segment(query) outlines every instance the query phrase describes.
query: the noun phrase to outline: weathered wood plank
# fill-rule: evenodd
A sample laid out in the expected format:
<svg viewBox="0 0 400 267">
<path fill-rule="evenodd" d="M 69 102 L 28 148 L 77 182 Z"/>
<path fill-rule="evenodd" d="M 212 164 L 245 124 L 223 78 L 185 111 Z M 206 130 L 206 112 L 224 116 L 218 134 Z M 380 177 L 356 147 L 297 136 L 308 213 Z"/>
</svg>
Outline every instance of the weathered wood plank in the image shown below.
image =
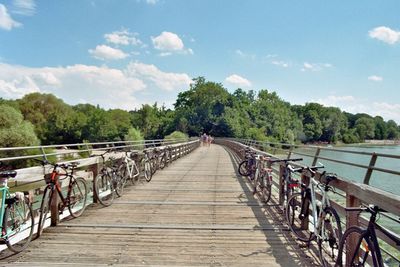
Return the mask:
<svg viewBox="0 0 400 267">
<path fill-rule="evenodd" d="M 181 266 L 318 266 L 315 254 L 312 250 L 300 248 L 288 231 L 281 210 L 275 206 L 279 200 L 273 199 L 272 205 L 262 205 L 252 193 L 251 185 L 245 180 L 236 176 L 235 168 L 227 151 L 219 146 L 213 145 L 209 148 L 202 147 L 175 162 L 165 170 L 158 172 L 150 183 L 142 182 L 135 186 L 126 189 L 124 196 L 115 200 L 112 206 L 104 208 L 96 204 L 88 208 L 80 218 L 60 223 L 58 227 L 52 227 L 45 230 L 41 238 L 33 242 L 25 252 L 3 259 L 1 263 L 11 266 Z"/>
</svg>

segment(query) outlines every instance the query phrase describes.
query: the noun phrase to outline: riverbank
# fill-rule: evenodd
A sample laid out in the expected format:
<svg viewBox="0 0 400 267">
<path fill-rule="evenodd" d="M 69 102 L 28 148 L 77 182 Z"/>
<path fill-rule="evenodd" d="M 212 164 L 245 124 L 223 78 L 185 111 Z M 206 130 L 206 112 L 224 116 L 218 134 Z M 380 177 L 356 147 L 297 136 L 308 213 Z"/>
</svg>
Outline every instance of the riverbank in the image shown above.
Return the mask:
<svg viewBox="0 0 400 267">
<path fill-rule="evenodd" d="M 374 145 L 400 145 L 400 140 L 365 140 L 365 143 L 363 144 Z"/>
</svg>

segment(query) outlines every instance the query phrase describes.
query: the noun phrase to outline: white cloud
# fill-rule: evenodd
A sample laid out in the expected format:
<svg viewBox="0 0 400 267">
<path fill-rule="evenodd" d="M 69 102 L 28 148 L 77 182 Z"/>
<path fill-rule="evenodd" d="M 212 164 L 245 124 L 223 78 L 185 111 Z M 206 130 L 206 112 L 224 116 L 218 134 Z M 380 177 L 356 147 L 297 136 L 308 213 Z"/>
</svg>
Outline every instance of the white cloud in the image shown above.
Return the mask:
<svg viewBox="0 0 400 267">
<path fill-rule="evenodd" d="M 145 0 L 146 3 L 152 5 L 153 5 L 157 4 L 159 0 Z"/>
<path fill-rule="evenodd" d="M 6 7 L 2 4 L 0 4 L 0 28 L 7 30 L 11 30 L 13 28 L 22 26 L 22 24 L 18 22 L 13 20 L 9 14 Z"/>
<path fill-rule="evenodd" d="M 135 96 L 137 92 L 145 89 L 146 85 L 140 78 L 129 76 L 123 71 L 106 67 L 102 67 L 82 65 L 76 65 L 64 67 L 55 67 L 33 68 L 4 64 L 0 64 L 0 95 L 6 98 L 19 98 L 28 93 L 37 92 L 52 93 L 61 98 L 68 103 L 73 104 L 77 104 L 80 98 L 95 105 L 98 104 L 105 108 L 121 108 L 129 110 L 140 106 Z"/>
<path fill-rule="evenodd" d="M 241 51 L 243 50 L 238 49 L 236 51 L 235 49 L 235 54 L 244 59 L 249 59 L 254 60 L 256 59 L 256 55 L 255 54 L 251 54 Z"/>
<path fill-rule="evenodd" d="M 400 41 L 400 32 L 398 31 L 396 31 L 384 26 L 380 26 L 375 28 L 370 31 L 369 32 L 369 36 L 372 38 L 377 39 L 386 43 L 390 44 L 394 44 Z"/>
<path fill-rule="evenodd" d="M 138 33 L 132 33 L 128 31 L 130 30 L 120 30 L 122 31 L 117 31 L 110 33 L 104 35 L 104 39 L 105 38 L 107 42 L 112 43 L 118 45 L 141 45 L 143 44 L 141 40 L 137 38 Z"/>
<path fill-rule="evenodd" d="M 16 14 L 28 16 L 31 16 L 35 14 L 36 10 L 36 5 L 34 0 L 13 0 L 13 8 L 12 12 Z"/>
<path fill-rule="evenodd" d="M 129 55 L 125 53 L 121 50 L 107 46 L 108 45 L 99 45 L 94 49 L 89 49 L 89 53 L 95 58 L 102 60 L 114 60 L 123 59 L 129 56 Z"/>
<path fill-rule="evenodd" d="M 159 36 L 155 37 L 151 37 L 152 42 L 155 49 L 161 51 L 161 56 L 171 55 L 173 53 L 189 54 L 193 54 L 193 50 L 189 48 L 190 49 L 186 49 L 183 42 L 177 34 L 170 32 L 163 31 Z M 166 54 L 169 53 L 171 54 Z"/>
<path fill-rule="evenodd" d="M 383 77 L 374 75 L 371 76 L 370 77 L 369 75 L 368 80 L 376 82 L 380 82 L 383 81 Z"/>
<path fill-rule="evenodd" d="M 290 65 L 290 63 L 283 61 L 279 61 L 275 60 L 271 62 L 271 64 L 285 68 L 288 68 Z"/>
<path fill-rule="evenodd" d="M 236 74 L 233 74 L 229 76 L 225 79 L 225 83 L 226 82 L 233 85 L 238 86 L 247 87 L 251 87 L 252 85 L 250 81 L 245 78 L 240 76 Z"/>
<path fill-rule="evenodd" d="M 322 71 L 323 69 L 330 68 L 333 66 L 333 65 L 329 63 L 314 63 L 304 62 L 303 64 L 303 68 L 302 66 L 301 71 L 305 72 L 306 71 L 315 71 L 313 72 Z"/>
<path fill-rule="evenodd" d="M 368 114 L 372 116 L 382 116 L 386 121 L 391 119 L 400 124 L 400 104 L 396 104 L 384 102 L 373 102 L 369 100 L 365 99 L 361 99 L 350 95 L 344 96 L 337 96 L 331 95 L 322 99 L 312 100 L 312 102 L 316 102 L 321 104 L 325 106 L 333 106 L 338 107 L 342 110 L 355 114 L 356 113 L 364 113 Z"/>
<path fill-rule="evenodd" d="M 70 66 L 34 68 L 22 66 L 0 63 L 0 96 L 9 99 L 22 98 L 25 94 L 34 92 L 51 93 L 62 99 L 67 103 L 74 104 L 85 102 L 95 105 L 99 105 L 104 108 L 119 108 L 130 110 L 137 108 L 144 103 L 164 102 L 171 103 L 175 101 L 177 92 L 188 89 L 192 81 L 191 77 L 185 73 L 164 72 L 154 65 L 137 62 L 131 62 L 123 69 L 117 69 L 104 66 L 74 65 Z"/>
<path fill-rule="evenodd" d="M 142 62 L 131 62 L 127 67 L 126 72 L 128 76 L 140 78 L 145 81 L 150 82 L 154 84 L 159 88 L 163 90 L 169 91 L 187 89 L 192 82 L 192 79 L 185 73 L 172 73 L 164 72 L 160 70 L 154 65 L 141 63 Z"/>
</svg>

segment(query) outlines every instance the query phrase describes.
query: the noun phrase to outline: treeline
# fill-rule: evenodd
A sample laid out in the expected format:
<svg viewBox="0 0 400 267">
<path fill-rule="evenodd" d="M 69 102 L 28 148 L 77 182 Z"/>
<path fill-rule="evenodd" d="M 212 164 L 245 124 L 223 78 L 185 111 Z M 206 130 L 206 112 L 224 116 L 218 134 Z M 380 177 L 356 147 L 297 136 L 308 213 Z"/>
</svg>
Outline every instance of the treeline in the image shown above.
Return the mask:
<svg viewBox="0 0 400 267">
<path fill-rule="evenodd" d="M 283 100 L 274 92 L 262 89 L 257 93 L 238 89 L 230 94 L 221 84 L 205 80 L 203 77 L 198 77 L 187 91 L 179 93 L 173 110 L 156 104 L 143 106 L 139 109 L 128 111 L 117 109 L 108 110 L 89 104 L 68 105 L 53 95 L 36 93 L 29 94 L 18 100 L 8 100 L 0 99 L 0 147 L 42 144 L 57 144 L 145 139 L 161 139 L 175 131 L 186 133 L 190 136 L 198 136 L 204 132 L 213 136 L 233 137 L 291 143 L 298 142 L 358 143 L 368 139 L 397 139 L 400 135 L 400 128 L 393 120 L 385 121 L 380 116 L 372 117 L 366 114 L 350 114 L 333 107 L 325 107 L 316 103 L 308 103 L 304 105 L 291 105 Z"/>
</svg>

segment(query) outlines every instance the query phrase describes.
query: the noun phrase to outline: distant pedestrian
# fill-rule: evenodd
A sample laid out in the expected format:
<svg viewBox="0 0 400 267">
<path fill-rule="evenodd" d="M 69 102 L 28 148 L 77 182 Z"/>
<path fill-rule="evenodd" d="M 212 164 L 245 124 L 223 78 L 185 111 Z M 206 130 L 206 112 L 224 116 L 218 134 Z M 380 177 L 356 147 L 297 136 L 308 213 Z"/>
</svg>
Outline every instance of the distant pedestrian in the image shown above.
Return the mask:
<svg viewBox="0 0 400 267">
<path fill-rule="evenodd" d="M 208 138 L 207 134 L 205 133 L 203 133 L 203 135 L 201 137 L 202 146 L 206 146 Z"/>
<path fill-rule="evenodd" d="M 210 134 L 207 139 L 207 145 L 210 146 L 214 139 Z"/>
</svg>

